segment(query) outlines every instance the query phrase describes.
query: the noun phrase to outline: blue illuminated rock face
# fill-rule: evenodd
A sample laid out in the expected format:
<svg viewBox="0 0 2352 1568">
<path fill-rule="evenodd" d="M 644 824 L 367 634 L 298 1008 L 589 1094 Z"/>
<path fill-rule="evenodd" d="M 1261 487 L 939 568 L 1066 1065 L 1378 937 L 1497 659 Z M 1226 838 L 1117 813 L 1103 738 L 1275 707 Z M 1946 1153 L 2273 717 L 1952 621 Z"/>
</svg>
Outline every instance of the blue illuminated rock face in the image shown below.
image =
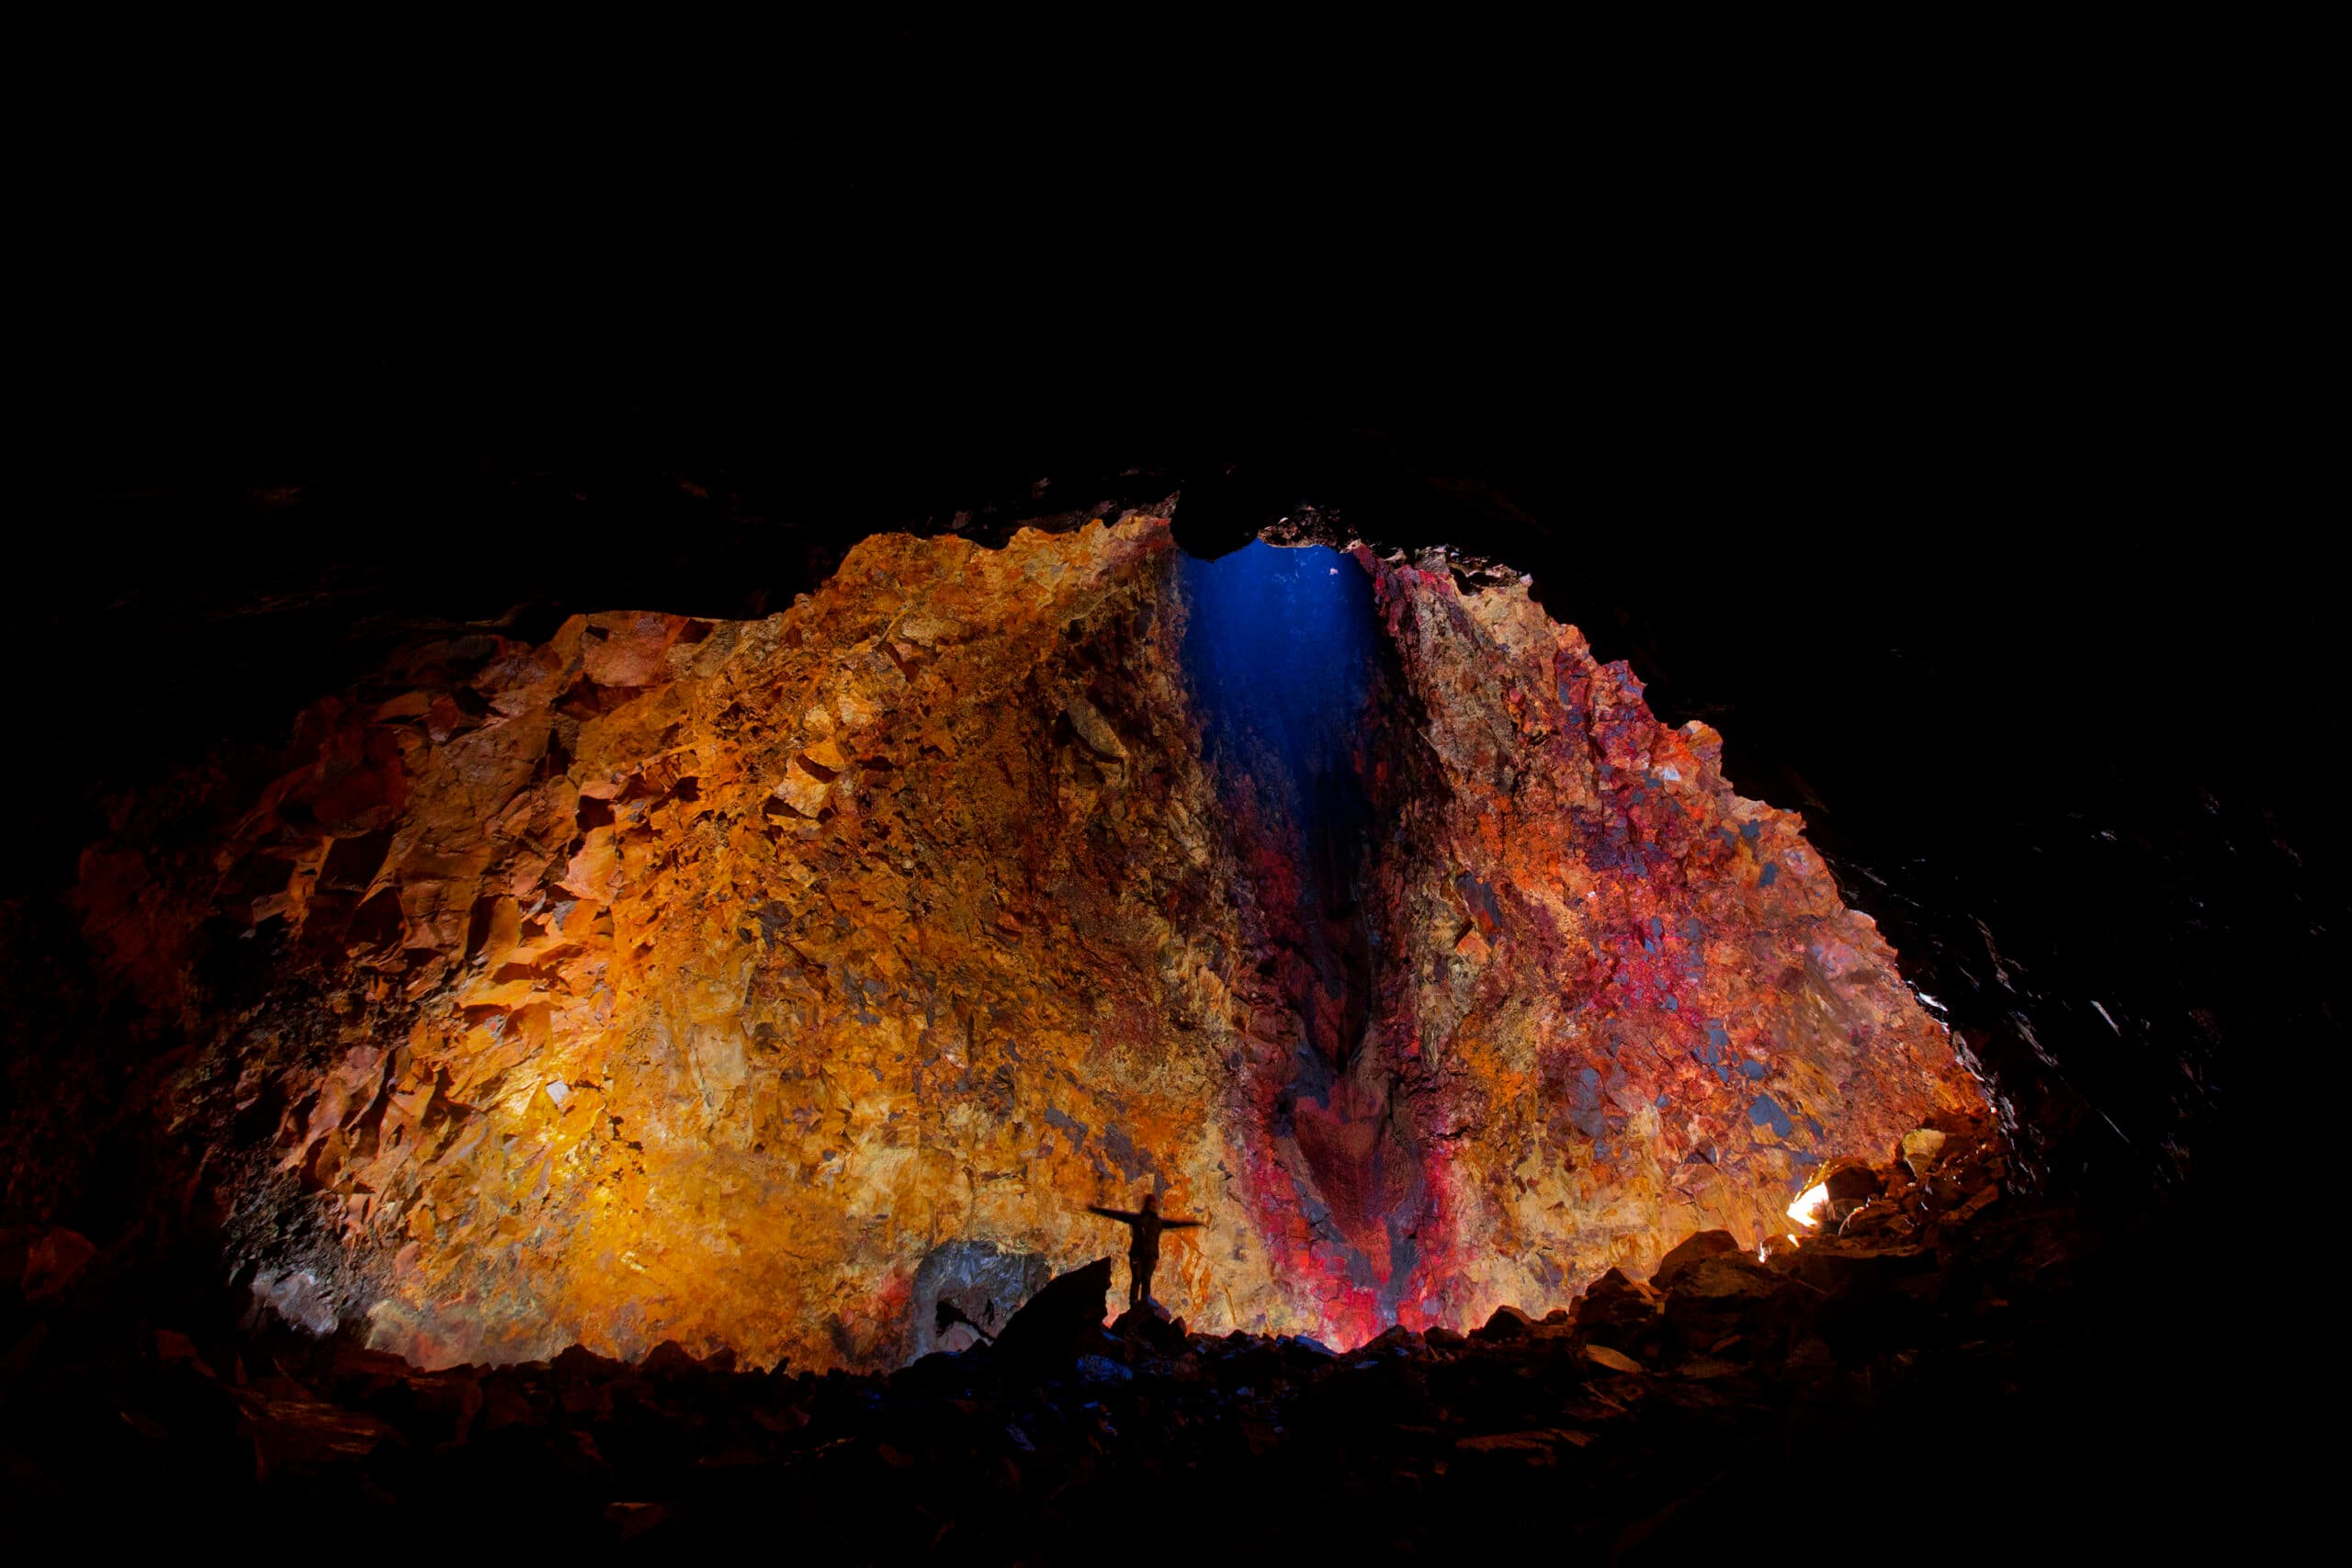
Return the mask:
<svg viewBox="0 0 2352 1568">
<path fill-rule="evenodd" d="M 1423 1163 L 1408 1119 L 1397 1113 L 1398 1066 L 1382 1038 L 1379 998 L 1406 984 L 1390 967 L 1404 945 L 1394 928 L 1398 779 L 1420 772 L 1404 760 L 1420 746 L 1416 728 L 1398 713 L 1395 655 L 1368 574 L 1355 558 L 1321 547 L 1279 548 L 1256 543 L 1216 562 L 1183 561 L 1179 575 L 1187 615 L 1184 657 L 1206 759 L 1213 768 L 1238 874 L 1232 881 L 1250 960 L 1234 988 L 1246 1017 L 1231 1093 L 1252 1131 L 1252 1191 L 1299 1266 L 1340 1270 L 1323 1289 L 1362 1289 L 1372 1314 L 1393 1321 L 1418 1255 Z"/>
<path fill-rule="evenodd" d="M 1306 964 L 1291 990 L 1315 1051 L 1299 1088 L 1320 1098 L 1330 1068 L 1343 1064 L 1361 1040 L 1366 1015 L 1371 945 L 1360 896 L 1371 831 L 1363 755 L 1384 639 L 1368 576 L 1352 558 L 1322 547 L 1283 548 L 1257 541 L 1214 562 L 1185 558 L 1181 576 L 1189 608 L 1183 653 L 1202 720 L 1206 754 L 1248 830 L 1242 838 L 1274 937 Z"/>
<path fill-rule="evenodd" d="M 1216 761 L 1241 761 L 1266 782 L 1283 782 L 1304 816 L 1323 805 L 1317 795 L 1337 773 L 1354 774 L 1353 750 L 1375 673 L 1382 636 L 1369 579 L 1353 558 L 1323 547 L 1283 548 L 1257 541 L 1214 562 L 1184 558 L 1181 572 L 1190 611 L 1183 652 Z"/>
</svg>

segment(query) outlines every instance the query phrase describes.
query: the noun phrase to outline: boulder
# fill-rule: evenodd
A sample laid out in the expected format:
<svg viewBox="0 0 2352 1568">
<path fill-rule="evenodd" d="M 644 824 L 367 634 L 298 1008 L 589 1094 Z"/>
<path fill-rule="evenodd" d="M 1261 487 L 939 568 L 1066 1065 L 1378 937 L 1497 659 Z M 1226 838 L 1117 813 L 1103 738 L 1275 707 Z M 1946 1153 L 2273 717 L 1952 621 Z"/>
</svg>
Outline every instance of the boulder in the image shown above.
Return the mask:
<svg viewBox="0 0 2352 1568">
<path fill-rule="evenodd" d="M 1900 1145 L 1900 1157 L 1909 1168 L 1916 1179 L 1924 1180 L 1941 1155 L 1947 1141 L 1947 1134 L 1932 1128 L 1922 1128 L 1905 1134 Z"/>
<path fill-rule="evenodd" d="M 1653 1289 L 1611 1268 L 1592 1283 L 1576 1303 L 1572 1315 L 1577 1332 L 1588 1335 L 1616 1330 L 1644 1330 L 1656 1323 L 1662 1299 Z"/>
<path fill-rule="evenodd" d="M 1142 1307 L 1121 1314 L 1112 1325 L 1112 1333 L 1120 1338 L 1138 1343 L 1163 1356 L 1180 1356 L 1189 1347 L 1185 1326 L 1181 1319 L 1174 1319 L 1157 1302 L 1148 1302 Z"/>
<path fill-rule="evenodd" d="M 1530 1337 L 1535 1325 L 1533 1320 L 1525 1313 L 1517 1307 L 1506 1304 L 1498 1307 L 1484 1325 L 1473 1332 L 1471 1338 L 1491 1342 L 1522 1339 Z"/>
<path fill-rule="evenodd" d="M 1011 1370 L 1035 1376 L 1073 1359 L 1086 1337 L 1102 1326 L 1114 1261 L 1106 1257 L 1053 1278 L 1014 1314 L 998 1337 L 995 1347 L 1000 1360 Z"/>
<path fill-rule="evenodd" d="M 1745 1252 L 1738 1241 L 1727 1230 L 1714 1229 L 1693 1234 L 1669 1251 L 1662 1260 L 1652 1280 L 1653 1286 L 1661 1289 L 1671 1288 L 1676 1276 L 1705 1258 Z"/>
</svg>

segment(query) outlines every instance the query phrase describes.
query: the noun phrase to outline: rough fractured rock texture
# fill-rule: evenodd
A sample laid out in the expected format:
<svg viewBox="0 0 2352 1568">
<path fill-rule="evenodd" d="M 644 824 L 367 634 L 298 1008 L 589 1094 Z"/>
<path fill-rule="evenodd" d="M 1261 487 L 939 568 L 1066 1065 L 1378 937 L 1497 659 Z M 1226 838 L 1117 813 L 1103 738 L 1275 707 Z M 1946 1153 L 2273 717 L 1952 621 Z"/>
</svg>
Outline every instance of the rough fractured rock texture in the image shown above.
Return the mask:
<svg viewBox="0 0 2352 1568">
<path fill-rule="evenodd" d="M 947 1294 L 972 1316 L 1125 1241 L 1086 1204 L 1128 1201 L 1148 1184 L 1210 1228 L 1170 1235 L 1156 1293 L 1195 1327 L 1302 1332 L 1340 1342 L 1562 1300 L 1612 1265 L 1646 1274 L 1675 1239 L 1711 1227 L 1758 1246 L 1822 1158 L 1885 1152 L 1932 1113 L 1982 1103 L 1941 1029 L 1919 1011 L 1869 919 L 1846 910 L 1795 818 L 1732 795 L 1709 729 L 1656 723 L 1634 681 L 1508 585 L 1465 593 L 1442 564 L 1332 556 L 1379 622 L 1336 744 L 1306 774 L 1210 716 L 1193 622 L 1201 588 L 1158 518 L 1143 514 L 988 551 L 956 539 L 868 539 L 820 593 L 765 621 L 715 626 L 652 613 L 576 617 L 542 647 L 484 636 L 439 645 L 302 716 L 280 772 L 257 789 L 225 773 L 123 804 L 115 836 L 86 852 L 80 897 L 90 939 L 157 1023 L 187 1035 L 159 1112 L 220 1200 L 258 1293 L 318 1323 L 365 1315 L 373 1342 L 427 1365 L 548 1356 L 568 1344 L 633 1357 L 663 1341 L 806 1367 L 889 1365 L 933 1346 L 932 1301 Z"/>
</svg>

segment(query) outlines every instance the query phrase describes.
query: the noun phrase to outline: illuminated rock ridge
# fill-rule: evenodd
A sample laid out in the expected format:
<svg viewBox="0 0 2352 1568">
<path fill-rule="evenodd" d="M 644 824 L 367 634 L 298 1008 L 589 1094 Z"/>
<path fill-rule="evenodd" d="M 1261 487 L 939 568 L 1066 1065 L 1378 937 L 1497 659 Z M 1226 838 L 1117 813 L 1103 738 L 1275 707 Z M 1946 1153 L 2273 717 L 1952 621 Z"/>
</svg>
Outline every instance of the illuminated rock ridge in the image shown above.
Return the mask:
<svg viewBox="0 0 2352 1568">
<path fill-rule="evenodd" d="M 1691 1231 L 1720 1227 L 1757 1246 L 1820 1160 L 1885 1152 L 1927 1117 L 1983 1101 L 1869 919 L 1846 909 L 1794 816 L 1734 795 L 1706 726 L 1661 727 L 1634 680 L 1509 584 L 1465 591 L 1442 561 L 1253 549 L 1208 566 L 1183 558 L 1160 518 L 1141 515 L 986 550 L 956 538 L 871 537 L 814 596 L 765 621 L 711 624 L 649 612 L 573 618 L 542 647 L 484 636 L 437 645 L 302 716 L 279 775 L 257 795 L 219 774 L 124 804 L 114 837 L 85 853 L 79 898 L 90 938 L 160 1023 L 187 1032 L 165 1115 L 228 1211 L 233 1245 L 285 1311 L 368 1323 L 373 1342 L 426 1364 L 544 1357 L 571 1343 L 632 1357 L 668 1338 L 761 1364 L 888 1366 L 932 1346 L 931 1297 L 1005 1299 L 1125 1241 L 1088 1203 L 1125 1204 L 1148 1184 L 1209 1228 L 1170 1237 L 1156 1293 L 1197 1329 L 1244 1327 L 1354 1342 L 1390 1324 L 1469 1325 L 1506 1302 L 1541 1310 L 1615 1264 L 1642 1276 Z M 1291 640 L 1256 643 L 1271 571 Z"/>
</svg>

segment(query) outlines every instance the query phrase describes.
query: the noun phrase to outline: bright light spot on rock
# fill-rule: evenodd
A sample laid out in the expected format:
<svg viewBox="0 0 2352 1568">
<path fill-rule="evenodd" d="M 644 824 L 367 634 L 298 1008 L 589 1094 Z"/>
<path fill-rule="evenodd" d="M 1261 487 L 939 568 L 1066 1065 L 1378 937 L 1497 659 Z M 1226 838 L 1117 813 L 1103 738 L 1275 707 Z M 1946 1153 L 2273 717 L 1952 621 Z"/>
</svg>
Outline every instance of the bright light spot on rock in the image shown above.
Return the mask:
<svg viewBox="0 0 2352 1568">
<path fill-rule="evenodd" d="M 1826 1184 L 1817 1184 L 1805 1190 L 1789 1205 L 1786 1213 L 1791 1219 L 1808 1228 L 1816 1228 L 1830 1199 Z"/>
</svg>

